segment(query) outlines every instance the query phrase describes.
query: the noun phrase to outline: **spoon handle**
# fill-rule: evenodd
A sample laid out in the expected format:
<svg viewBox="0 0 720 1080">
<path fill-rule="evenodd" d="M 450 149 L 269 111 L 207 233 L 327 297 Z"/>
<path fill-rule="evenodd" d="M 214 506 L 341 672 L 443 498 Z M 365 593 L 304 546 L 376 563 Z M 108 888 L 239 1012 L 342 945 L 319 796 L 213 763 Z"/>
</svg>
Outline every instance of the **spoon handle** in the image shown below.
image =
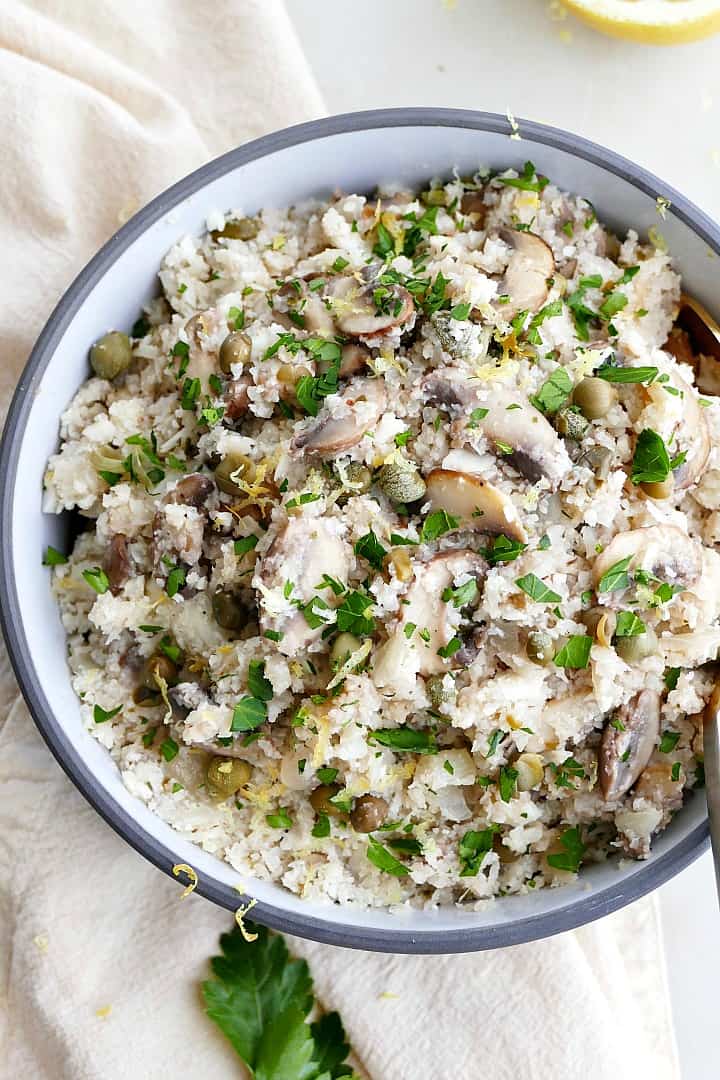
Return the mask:
<svg viewBox="0 0 720 1080">
<path fill-rule="evenodd" d="M 706 711 L 703 732 L 705 778 L 711 841 L 718 894 L 720 899 L 720 725 L 718 721 L 718 709 L 710 707 Z"/>
</svg>

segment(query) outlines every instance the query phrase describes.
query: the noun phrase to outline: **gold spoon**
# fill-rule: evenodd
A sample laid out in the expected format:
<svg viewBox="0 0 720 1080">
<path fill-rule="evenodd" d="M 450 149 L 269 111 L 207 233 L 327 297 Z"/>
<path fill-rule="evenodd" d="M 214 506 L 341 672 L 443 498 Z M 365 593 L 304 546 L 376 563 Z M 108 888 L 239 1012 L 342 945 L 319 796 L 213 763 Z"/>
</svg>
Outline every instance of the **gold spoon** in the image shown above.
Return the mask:
<svg viewBox="0 0 720 1080">
<path fill-rule="evenodd" d="M 720 395 L 720 325 L 698 301 L 686 294 L 681 294 L 680 306 L 675 325 L 668 339 L 667 346 L 677 359 L 689 363 L 696 371 L 696 385 L 701 393 L 716 396 Z"/>
</svg>

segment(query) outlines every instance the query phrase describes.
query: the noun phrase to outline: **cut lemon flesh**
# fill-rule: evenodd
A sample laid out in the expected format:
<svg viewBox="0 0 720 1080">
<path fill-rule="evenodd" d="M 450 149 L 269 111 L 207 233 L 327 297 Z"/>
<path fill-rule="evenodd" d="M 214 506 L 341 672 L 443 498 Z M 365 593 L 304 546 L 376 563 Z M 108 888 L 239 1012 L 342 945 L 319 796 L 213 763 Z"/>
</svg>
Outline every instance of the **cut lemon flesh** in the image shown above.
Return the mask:
<svg viewBox="0 0 720 1080">
<path fill-rule="evenodd" d="M 698 40 L 720 31 L 720 0 L 561 0 L 566 8 L 597 29 L 614 36 L 650 44 L 675 44 Z"/>
</svg>

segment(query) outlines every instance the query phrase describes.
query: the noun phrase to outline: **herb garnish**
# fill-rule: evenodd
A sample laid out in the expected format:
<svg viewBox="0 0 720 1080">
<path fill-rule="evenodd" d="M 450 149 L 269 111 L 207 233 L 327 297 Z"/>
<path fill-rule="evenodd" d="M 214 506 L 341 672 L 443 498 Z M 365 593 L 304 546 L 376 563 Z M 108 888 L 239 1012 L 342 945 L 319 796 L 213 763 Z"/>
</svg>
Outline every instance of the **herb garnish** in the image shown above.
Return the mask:
<svg viewBox="0 0 720 1080">
<path fill-rule="evenodd" d="M 392 854 L 388 849 L 373 837 L 370 836 L 366 853 L 368 860 L 374 864 L 379 870 L 397 877 L 401 877 L 406 876 L 409 872 L 408 868 L 396 858 Z"/>
<path fill-rule="evenodd" d="M 485 855 L 493 848 L 494 835 L 499 831 L 499 827 L 496 823 L 481 831 L 470 830 L 465 833 L 458 844 L 458 855 L 461 867 L 460 873 L 461 877 L 477 876 Z"/>
<path fill-rule="evenodd" d="M 528 574 L 516 580 L 515 584 L 527 594 L 533 600 L 537 602 L 548 603 L 558 603 L 561 599 L 560 595 L 555 592 L 543 583 L 544 582 L 533 573 Z"/>
<path fill-rule="evenodd" d="M 96 724 L 104 723 L 120 713 L 123 707 L 122 704 L 113 709 L 106 711 L 101 706 L 96 704 L 93 710 L 93 719 Z"/>
<path fill-rule="evenodd" d="M 541 412 L 547 415 L 555 413 L 565 402 L 572 391 L 573 385 L 571 380 L 564 368 L 557 368 L 542 385 L 538 393 L 530 398 L 532 404 Z"/>
<path fill-rule="evenodd" d="M 581 836 L 580 828 L 576 826 L 564 831 L 559 839 L 560 844 L 564 849 L 563 853 L 551 853 L 546 856 L 548 864 L 553 868 L 575 873 L 579 870 L 586 848 Z"/>
<path fill-rule="evenodd" d="M 494 566 L 501 563 L 505 563 L 513 561 L 527 548 L 527 544 L 509 538 L 503 534 L 500 534 L 491 540 L 490 547 L 480 549 L 480 553 L 484 556 L 490 565 Z"/>
<path fill-rule="evenodd" d="M 82 572 L 82 576 L 89 585 L 101 596 L 109 590 L 109 580 L 105 572 L 99 567 L 93 567 Z"/>
<path fill-rule="evenodd" d="M 584 635 L 573 635 L 554 657 L 555 666 L 571 669 L 582 669 L 587 667 L 593 640 L 592 636 Z"/>
<path fill-rule="evenodd" d="M 421 754 L 437 754 L 437 747 L 434 735 L 427 731 L 413 729 L 405 726 L 394 728 L 377 729 L 370 732 L 369 737 L 371 741 L 391 749 L 397 752 L 411 752 Z"/>
<path fill-rule="evenodd" d="M 68 558 L 52 546 L 48 545 L 42 561 L 43 565 L 48 566 L 53 566 L 66 564 L 68 562 Z"/>
<path fill-rule="evenodd" d="M 387 550 L 381 545 L 377 537 L 371 528 L 368 533 L 358 539 L 354 546 L 354 550 L 355 554 L 360 555 L 366 559 L 374 569 L 381 571 L 383 567 L 383 561 L 387 554 Z"/>
<path fill-rule="evenodd" d="M 644 429 L 638 436 L 632 463 L 631 477 L 633 484 L 648 483 L 661 483 L 667 478 L 675 465 L 671 460 L 665 443 L 660 435 L 651 429 Z"/>
</svg>

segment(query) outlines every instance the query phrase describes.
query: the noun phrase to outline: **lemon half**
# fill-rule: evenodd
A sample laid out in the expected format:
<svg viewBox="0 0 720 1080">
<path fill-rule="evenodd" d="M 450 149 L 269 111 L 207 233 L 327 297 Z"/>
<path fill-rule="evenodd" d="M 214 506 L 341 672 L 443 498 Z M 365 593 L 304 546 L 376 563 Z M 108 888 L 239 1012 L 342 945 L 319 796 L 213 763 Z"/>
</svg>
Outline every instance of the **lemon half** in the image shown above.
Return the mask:
<svg viewBox="0 0 720 1080">
<path fill-rule="evenodd" d="M 720 31 L 720 0 L 561 0 L 566 8 L 597 29 L 611 35 L 649 44 L 673 44 L 694 41 Z"/>
</svg>

